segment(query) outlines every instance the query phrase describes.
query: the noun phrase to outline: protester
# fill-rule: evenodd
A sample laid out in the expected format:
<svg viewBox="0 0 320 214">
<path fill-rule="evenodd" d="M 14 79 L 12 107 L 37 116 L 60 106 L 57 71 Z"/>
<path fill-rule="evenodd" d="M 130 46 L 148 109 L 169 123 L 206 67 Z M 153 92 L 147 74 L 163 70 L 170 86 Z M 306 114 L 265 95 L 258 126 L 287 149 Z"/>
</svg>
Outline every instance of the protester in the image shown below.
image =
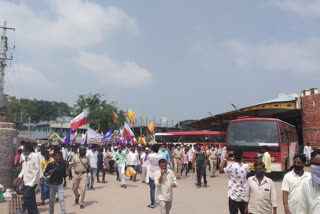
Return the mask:
<svg viewBox="0 0 320 214">
<path fill-rule="evenodd" d="M 188 155 L 188 161 L 189 159 L 188 168 L 188 173 L 191 168 L 192 170 L 192 162 L 193 158 L 194 150 L 192 146 L 189 146 Z"/>
<path fill-rule="evenodd" d="M 63 179 L 67 176 L 66 173 L 67 167 L 65 161 L 63 160 L 63 156 L 62 152 L 59 151 L 55 153 L 55 155 L 54 162 L 49 163 L 45 170 L 44 175 L 46 176 L 50 176 L 49 180 L 50 182 L 50 209 L 49 213 L 52 214 L 54 213 L 54 209 L 55 197 L 57 193 L 57 195 L 59 200 L 61 211 L 62 214 L 65 214 L 66 212 L 64 200 L 64 188 L 66 185 L 66 183 L 63 184 Z"/>
<path fill-rule="evenodd" d="M 71 162 L 74 156 L 77 155 L 77 147 L 75 146 L 73 147 L 72 148 L 68 155 L 68 163 L 71 164 Z M 69 173 L 69 180 L 72 180 L 74 173 L 74 165 L 71 169 L 71 171 Z"/>
<path fill-rule="evenodd" d="M 87 175 L 89 171 L 91 175 L 91 183 L 93 183 L 93 179 L 94 179 L 92 171 L 90 164 L 90 161 L 88 157 L 86 157 L 86 147 L 82 146 L 80 146 L 79 151 L 79 155 L 74 156 L 68 168 L 67 175 L 72 167 L 75 166 L 75 175 L 73 179 L 73 182 L 72 189 L 74 193 L 75 197 L 75 204 L 78 204 L 80 198 L 80 208 L 83 209 L 84 207 L 84 201 L 88 177 Z M 78 190 L 80 187 L 80 195 L 78 191 Z"/>
<path fill-rule="evenodd" d="M 151 149 L 153 153 L 148 155 L 147 161 L 148 161 L 149 182 L 150 191 L 150 194 L 151 204 L 147 206 L 150 208 L 155 208 L 155 189 L 154 174 L 158 169 L 159 171 L 159 160 L 164 158 L 163 157 L 163 156 L 159 154 L 158 155 L 159 146 L 157 145 L 153 145 L 151 148 Z"/>
<path fill-rule="evenodd" d="M 22 173 L 24 185 L 23 192 L 23 196 L 22 198 L 23 202 L 22 209 L 16 213 L 24 213 L 28 210 L 28 213 L 33 213 L 37 214 L 38 210 L 36 202 L 35 190 L 38 184 L 39 184 L 40 174 L 41 169 L 40 168 L 40 163 L 39 156 L 34 152 L 33 147 L 31 143 L 25 143 L 23 150 L 24 158 L 25 156 L 25 161 L 23 161 Z"/>
<path fill-rule="evenodd" d="M 210 165 L 210 171 L 211 177 L 216 177 L 216 172 L 217 166 L 218 156 L 218 152 L 214 147 L 212 144 L 210 151 L 209 149 L 208 153 L 208 157 Z"/>
<path fill-rule="evenodd" d="M 45 174 L 41 180 L 41 197 L 42 205 L 44 205 L 46 199 L 50 199 L 50 180 L 49 182 L 50 175 L 46 176 L 45 177 Z M 54 159 L 50 157 L 49 153 L 46 149 L 44 152 L 44 156 L 45 158 L 41 163 L 41 169 L 43 173 L 44 174 L 47 167 L 49 163 L 55 162 L 54 161 Z"/>
<path fill-rule="evenodd" d="M 113 174 L 114 172 L 114 164 L 113 155 L 113 151 L 112 151 L 110 146 L 109 145 L 104 154 L 104 163 L 106 167 L 106 169 L 108 169 L 110 174 Z"/>
<path fill-rule="evenodd" d="M 268 147 L 266 146 L 262 146 L 260 150 L 263 155 L 262 157 L 262 161 L 265 165 L 266 171 L 265 173 L 267 177 L 270 177 L 271 173 L 271 157 L 269 153 L 268 152 Z"/>
<path fill-rule="evenodd" d="M 117 162 L 117 166 L 120 180 L 121 184 L 121 187 L 126 188 L 127 188 L 127 186 L 125 180 L 125 168 L 128 160 L 127 157 L 126 152 L 122 150 L 121 146 L 120 146 L 116 154 L 115 158 Z"/>
<path fill-rule="evenodd" d="M 310 165 L 311 154 L 313 150 L 312 147 L 311 148 L 309 141 L 306 146 L 304 148 L 304 152 L 303 152 L 306 158 L 307 164 L 308 165 Z"/>
<path fill-rule="evenodd" d="M 243 214 L 245 210 L 245 196 L 246 190 L 247 174 L 250 173 L 250 169 L 248 165 L 242 162 L 242 152 L 240 151 L 235 151 L 234 154 L 234 163 L 230 164 L 224 168 L 225 164 L 228 160 L 229 159 L 223 159 L 219 171 L 221 173 L 227 173 L 228 175 L 228 187 L 229 209 L 229 213 L 232 214 L 238 214 L 238 210 L 239 210 L 241 214 Z"/>
<path fill-rule="evenodd" d="M 97 145 L 93 143 L 91 149 L 87 151 L 86 156 L 89 158 L 90 162 L 90 166 L 93 172 L 88 173 L 87 189 L 90 190 L 94 190 L 94 183 L 94 179 L 97 173 L 98 159 Z M 93 179 L 93 180 L 91 180 L 88 178 L 92 175 Z M 92 174 L 90 173 L 94 173 Z"/>
<path fill-rule="evenodd" d="M 106 173 L 105 168 L 103 154 L 103 148 L 100 148 L 99 151 L 97 158 L 98 158 L 97 165 L 97 182 L 100 183 L 99 174 L 101 170 L 102 173 L 102 182 L 105 183 L 105 171 Z"/>
<path fill-rule="evenodd" d="M 180 144 L 178 144 L 176 149 L 173 152 L 173 160 L 175 176 L 178 178 L 176 179 L 181 179 L 181 172 L 183 157 L 184 156 Z"/>
<path fill-rule="evenodd" d="M 149 148 L 147 147 L 142 149 L 142 153 L 140 157 L 140 160 L 142 168 L 142 183 L 148 183 L 147 180 L 147 173 L 148 163 L 147 161 L 149 153 Z"/>
<path fill-rule="evenodd" d="M 277 208 L 276 191 L 274 183 L 271 179 L 265 176 L 265 165 L 262 161 L 258 161 L 254 163 L 255 176 L 250 176 L 247 182 L 245 196 L 245 213 L 264 214 L 277 214 Z"/>
<path fill-rule="evenodd" d="M 138 152 L 136 152 L 134 147 L 132 147 L 128 154 L 128 163 L 127 163 L 129 167 L 132 167 L 137 173 L 138 169 L 139 161 L 139 157 Z M 137 174 L 133 175 L 135 176 L 130 177 L 130 181 L 136 182 L 136 178 Z"/>
<path fill-rule="evenodd" d="M 200 144 L 197 144 L 196 149 L 197 149 L 195 153 L 194 151 L 193 164 L 193 168 L 197 167 L 196 168 L 197 182 L 197 187 L 200 188 L 201 186 L 201 176 L 203 177 L 205 188 L 207 185 L 206 175 L 207 157 L 205 151 L 201 151 L 201 147 Z M 196 167 L 195 165 L 196 163 Z"/>
<path fill-rule="evenodd" d="M 189 169 L 188 166 L 189 168 L 189 160 L 188 151 L 188 147 L 186 147 L 183 154 L 184 155 L 183 158 L 181 173 L 182 175 L 183 170 L 186 170 L 185 175 L 187 177 Z"/>
<path fill-rule="evenodd" d="M 173 194 L 172 188 L 176 187 L 177 185 L 176 178 L 173 172 L 169 169 L 167 169 L 167 163 L 165 159 L 160 159 L 159 162 L 160 169 L 155 172 L 154 175 L 155 183 L 157 190 L 157 197 L 159 201 L 159 203 L 161 214 L 169 214 L 170 210 L 172 206 Z"/>
<path fill-rule="evenodd" d="M 117 152 L 118 148 L 116 147 L 114 147 L 113 158 L 115 165 L 114 164 L 116 175 L 117 175 L 116 178 L 117 181 L 121 181 L 120 180 L 119 176 L 118 163 L 116 159 L 116 155 L 119 153 Z M 120 144 L 119 147 L 120 148 L 121 148 Z"/>
<path fill-rule="evenodd" d="M 169 153 L 167 150 L 167 146 L 164 142 L 161 146 L 161 148 L 158 152 L 158 154 L 162 155 L 163 156 L 163 160 L 164 158 L 168 164 L 169 169 L 170 167 L 170 163 L 171 161 Z"/>
<path fill-rule="evenodd" d="M 302 185 L 304 181 L 310 179 L 311 176 L 309 172 L 304 171 L 304 166 L 306 163 L 306 159 L 304 155 L 305 154 L 298 154 L 294 156 L 293 161 L 294 161 L 293 166 L 293 170 L 289 172 L 284 176 L 281 189 L 283 194 L 283 202 L 285 213 L 286 214 L 296 214 L 303 213 L 305 209 L 303 206 L 302 201 Z"/>
<path fill-rule="evenodd" d="M 304 212 L 300 212 L 303 214 L 319 214 L 320 208 L 320 150 L 316 148 L 311 154 L 310 166 L 311 172 L 311 178 L 304 180 L 304 182 L 302 185 L 302 203 L 304 208 Z"/>
</svg>

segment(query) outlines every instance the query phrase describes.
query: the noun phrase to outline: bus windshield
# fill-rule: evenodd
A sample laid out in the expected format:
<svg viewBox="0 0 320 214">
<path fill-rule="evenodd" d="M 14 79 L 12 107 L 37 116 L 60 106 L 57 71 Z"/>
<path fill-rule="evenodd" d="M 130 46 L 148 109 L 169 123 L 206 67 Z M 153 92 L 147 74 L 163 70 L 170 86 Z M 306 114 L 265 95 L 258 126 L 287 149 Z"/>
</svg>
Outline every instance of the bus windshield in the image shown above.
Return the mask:
<svg viewBox="0 0 320 214">
<path fill-rule="evenodd" d="M 258 147 L 266 145 L 267 146 L 279 146 L 279 140 L 278 127 L 276 121 L 242 121 L 240 122 L 236 122 L 230 123 L 228 131 L 228 146 L 239 146 Z"/>
</svg>

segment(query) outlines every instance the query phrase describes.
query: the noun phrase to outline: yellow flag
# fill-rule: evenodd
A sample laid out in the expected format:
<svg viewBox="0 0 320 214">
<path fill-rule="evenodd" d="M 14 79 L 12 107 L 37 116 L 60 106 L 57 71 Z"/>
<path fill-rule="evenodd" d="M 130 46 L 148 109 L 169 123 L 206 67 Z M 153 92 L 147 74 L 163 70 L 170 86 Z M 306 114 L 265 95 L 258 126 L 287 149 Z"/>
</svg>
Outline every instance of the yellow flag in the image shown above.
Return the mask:
<svg viewBox="0 0 320 214">
<path fill-rule="evenodd" d="M 56 133 L 54 133 L 48 138 L 50 139 L 54 138 L 56 135 Z"/>
<path fill-rule="evenodd" d="M 127 112 L 127 117 L 130 121 L 134 120 L 134 116 L 137 115 L 135 113 L 128 109 Z"/>
<path fill-rule="evenodd" d="M 146 143 L 146 140 L 144 136 L 142 138 L 142 142 L 144 145 L 148 145 Z"/>
<path fill-rule="evenodd" d="M 151 122 L 148 127 L 148 129 L 151 131 L 149 132 L 153 132 L 155 127 L 154 126 L 154 122 Z"/>
</svg>

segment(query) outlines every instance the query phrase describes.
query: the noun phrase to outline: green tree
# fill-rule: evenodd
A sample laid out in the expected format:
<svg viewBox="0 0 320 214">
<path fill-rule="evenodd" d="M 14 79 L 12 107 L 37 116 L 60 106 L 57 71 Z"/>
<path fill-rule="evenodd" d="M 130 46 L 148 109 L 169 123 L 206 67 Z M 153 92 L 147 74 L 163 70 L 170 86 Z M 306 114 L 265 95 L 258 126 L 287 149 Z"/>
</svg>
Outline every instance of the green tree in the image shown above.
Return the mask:
<svg viewBox="0 0 320 214">
<path fill-rule="evenodd" d="M 80 95 L 73 108 L 73 112 L 74 116 L 78 115 L 86 109 L 90 110 L 89 111 L 88 118 L 88 122 L 91 128 L 96 129 L 101 125 L 101 131 L 106 132 L 110 129 L 117 129 L 125 123 L 126 117 L 126 113 L 122 110 L 118 109 L 115 102 L 109 102 L 102 99 L 102 94 L 89 94 L 87 95 Z M 115 124 L 113 121 L 113 111 L 118 115 L 120 124 Z"/>
<path fill-rule="evenodd" d="M 54 120 L 58 117 L 70 116 L 71 112 L 71 108 L 66 103 L 60 102 L 50 101 L 38 100 L 21 99 L 19 100 L 13 100 L 9 102 L 7 101 L 6 108 L 7 106 L 7 116 L 13 118 L 16 123 L 28 122 L 28 117 L 31 117 L 31 121 L 34 122 Z"/>
</svg>

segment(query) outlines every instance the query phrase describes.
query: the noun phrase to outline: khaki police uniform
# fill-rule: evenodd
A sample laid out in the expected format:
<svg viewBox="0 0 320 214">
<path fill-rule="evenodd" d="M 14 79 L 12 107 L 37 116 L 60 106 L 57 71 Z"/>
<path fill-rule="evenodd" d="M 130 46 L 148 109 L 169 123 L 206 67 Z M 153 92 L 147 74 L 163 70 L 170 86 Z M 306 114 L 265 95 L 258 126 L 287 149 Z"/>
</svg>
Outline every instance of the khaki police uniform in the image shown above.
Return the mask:
<svg viewBox="0 0 320 214">
<path fill-rule="evenodd" d="M 218 159 L 218 153 L 217 149 L 212 150 L 210 149 L 208 153 L 208 158 L 210 163 L 211 169 L 210 174 L 212 175 L 210 176 L 215 176 L 216 172 L 217 163 Z"/>
<path fill-rule="evenodd" d="M 85 156 L 81 157 L 77 155 L 75 155 L 72 160 L 71 163 L 75 168 L 75 176 L 74 174 L 72 189 L 74 193 L 76 199 L 78 199 L 81 195 L 80 201 L 80 205 L 84 205 L 84 201 L 86 189 L 87 179 L 87 169 L 89 168 L 90 164 L 89 158 Z M 80 187 L 80 195 L 78 191 L 78 190 Z M 81 162 L 80 160 L 81 158 Z"/>
<path fill-rule="evenodd" d="M 184 154 L 183 156 L 183 151 L 181 148 L 180 151 L 178 149 L 174 149 L 172 157 L 173 155 L 174 170 L 175 176 L 180 178 L 181 176 L 181 171 L 183 158 Z"/>
</svg>

